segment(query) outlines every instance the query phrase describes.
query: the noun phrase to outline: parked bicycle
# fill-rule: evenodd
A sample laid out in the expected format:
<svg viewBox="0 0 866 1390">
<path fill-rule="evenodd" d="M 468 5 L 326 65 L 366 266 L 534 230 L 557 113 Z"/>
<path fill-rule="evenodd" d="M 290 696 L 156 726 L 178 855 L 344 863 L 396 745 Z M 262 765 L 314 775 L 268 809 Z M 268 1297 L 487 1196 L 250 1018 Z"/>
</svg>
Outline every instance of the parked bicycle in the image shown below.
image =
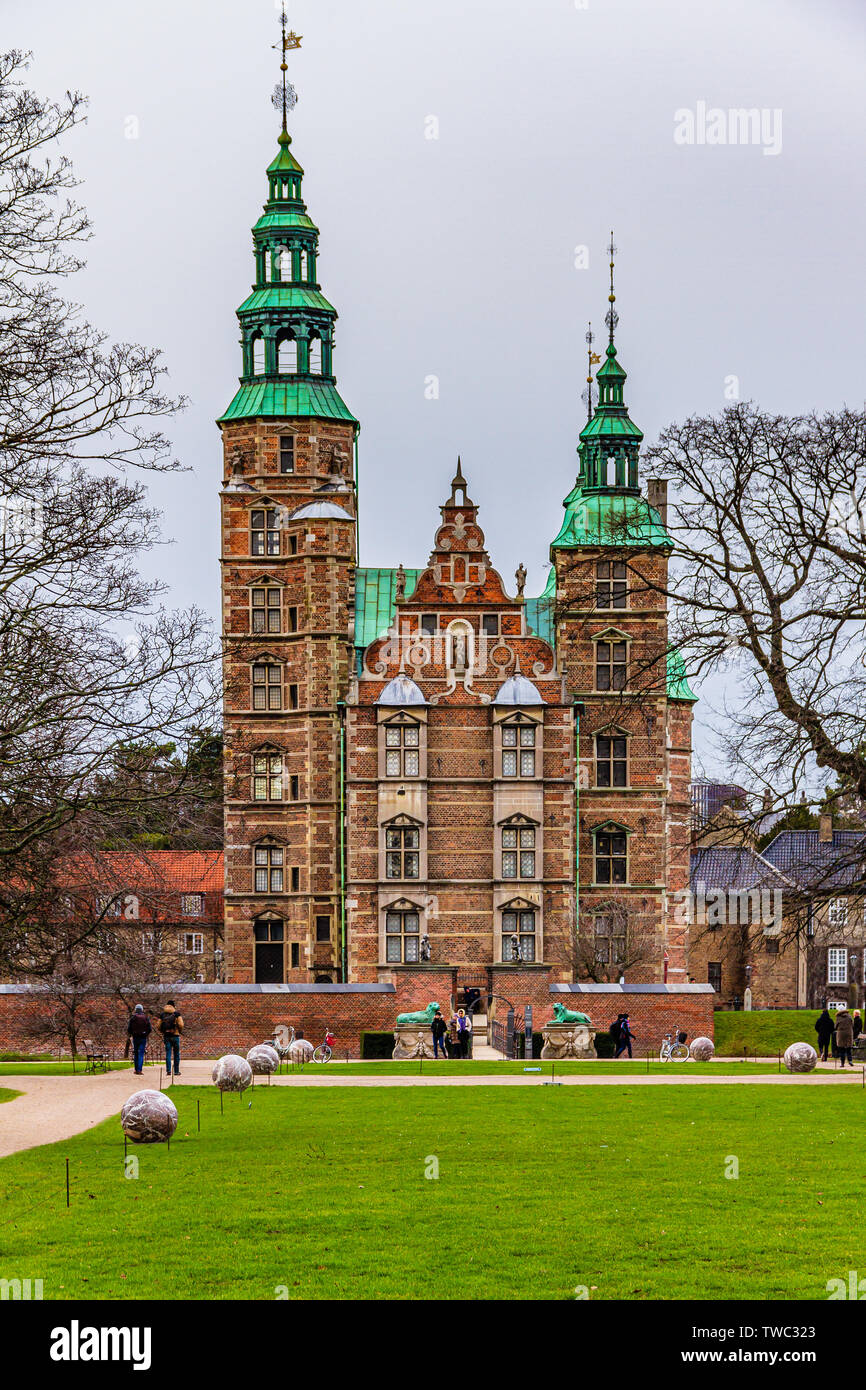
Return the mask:
<svg viewBox="0 0 866 1390">
<path fill-rule="evenodd" d="M 671 1061 L 682 1062 L 689 1058 L 689 1049 L 685 1042 L 686 1034 L 676 1028 L 673 1034 L 665 1035 L 660 1050 L 660 1060 L 664 1062 Z"/>
<path fill-rule="evenodd" d="M 290 1049 L 295 1040 L 295 1030 L 293 1025 L 289 1028 L 281 1024 L 268 1039 L 264 1040 L 265 1044 L 274 1048 L 282 1060 L 289 1060 Z"/>
<path fill-rule="evenodd" d="M 314 1049 L 312 1060 L 316 1063 L 326 1063 L 330 1061 L 332 1057 L 332 1050 L 336 1040 L 336 1036 L 327 1028 L 324 1043 Z"/>
</svg>

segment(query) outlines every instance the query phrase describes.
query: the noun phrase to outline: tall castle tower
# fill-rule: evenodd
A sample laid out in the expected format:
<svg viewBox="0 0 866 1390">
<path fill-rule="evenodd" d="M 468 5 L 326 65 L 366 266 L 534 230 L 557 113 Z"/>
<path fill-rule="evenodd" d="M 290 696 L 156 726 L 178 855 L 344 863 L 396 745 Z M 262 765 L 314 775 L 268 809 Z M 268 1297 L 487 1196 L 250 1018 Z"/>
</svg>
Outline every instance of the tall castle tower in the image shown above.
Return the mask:
<svg viewBox="0 0 866 1390">
<path fill-rule="evenodd" d="M 667 569 L 673 543 L 666 529 L 666 485 L 650 479 L 646 498 L 641 491 L 637 462 L 643 434 L 630 418 L 623 395 L 626 374 L 618 360 L 614 339 L 616 322 L 611 240 L 609 338 L 604 361 L 597 374 L 598 404 L 580 435 L 578 477 L 565 502 L 565 518 L 551 549 L 553 565 L 547 595 L 555 627 L 555 644 L 566 685 L 579 713 L 580 769 L 578 784 L 579 933 L 588 965 L 621 967 L 629 979 L 683 983 L 687 978 L 687 939 L 675 893 L 688 887 L 692 694 L 681 662 L 668 640 Z"/>
<path fill-rule="evenodd" d="M 338 394 L 333 367 L 335 311 L 318 284 L 318 229 L 308 215 L 302 192 L 303 169 L 293 155 L 285 121 L 292 90 L 286 86 L 286 51 L 301 44 L 282 18 L 283 121 L 276 156 L 267 169 L 267 202 L 253 230 L 254 284 L 238 311 L 243 365 L 239 389 L 220 421 L 225 466 L 221 493 L 225 751 L 226 952 L 230 979 L 238 983 L 339 978 L 340 858 L 340 711 L 353 659 L 351 615 L 356 558 L 356 497 L 353 460 L 358 423 Z"/>
</svg>

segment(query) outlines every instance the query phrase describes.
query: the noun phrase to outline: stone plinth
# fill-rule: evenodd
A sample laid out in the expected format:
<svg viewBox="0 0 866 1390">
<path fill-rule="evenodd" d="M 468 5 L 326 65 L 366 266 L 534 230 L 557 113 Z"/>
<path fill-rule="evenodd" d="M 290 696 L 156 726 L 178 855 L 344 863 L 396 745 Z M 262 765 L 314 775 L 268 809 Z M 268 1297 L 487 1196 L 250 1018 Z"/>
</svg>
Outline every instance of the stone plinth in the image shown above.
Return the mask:
<svg viewBox="0 0 866 1390">
<path fill-rule="evenodd" d="M 395 1045 L 392 1055 L 394 1060 L 413 1059 L 428 1059 L 432 1060 L 434 1056 L 432 1035 L 429 1025 L 402 1024 L 396 1026 L 394 1031 Z"/>
<path fill-rule="evenodd" d="M 543 1060 L 596 1060 L 594 1041 L 597 1030 L 582 1023 L 562 1023 L 552 1022 L 542 1026 L 543 1046 L 541 1056 Z"/>
</svg>

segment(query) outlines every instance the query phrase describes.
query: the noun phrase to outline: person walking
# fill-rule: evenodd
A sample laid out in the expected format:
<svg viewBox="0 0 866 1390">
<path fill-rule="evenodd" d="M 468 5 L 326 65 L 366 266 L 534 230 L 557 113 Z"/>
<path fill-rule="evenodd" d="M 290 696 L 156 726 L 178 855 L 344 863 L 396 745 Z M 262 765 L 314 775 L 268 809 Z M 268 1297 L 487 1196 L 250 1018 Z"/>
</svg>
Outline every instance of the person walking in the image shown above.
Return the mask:
<svg viewBox="0 0 866 1390">
<path fill-rule="evenodd" d="M 619 1032 L 619 1038 L 615 1055 L 616 1060 L 627 1050 L 629 1058 L 633 1057 L 632 1048 L 632 1041 L 636 1036 L 630 1028 L 629 1015 L 626 1013 L 621 1016 Z"/>
<path fill-rule="evenodd" d="M 144 1010 L 143 1005 L 137 1004 L 128 1022 L 127 1033 L 132 1043 L 134 1070 L 134 1075 L 142 1075 L 144 1058 L 148 1037 L 152 1030 L 152 1025 Z"/>
<path fill-rule="evenodd" d="M 827 1061 L 830 1045 L 832 1041 L 834 1028 L 833 1021 L 826 1005 L 813 1026 L 817 1034 L 818 1048 L 821 1060 Z"/>
<path fill-rule="evenodd" d="M 853 1013 L 853 1023 L 854 1041 L 856 1043 L 862 1031 L 862 1021 L 861 1014 L 859 1009 L 855 1009 Z"/>
<path fill-rule="evenodd" d="M 445 1044 L 445 1040 L 448 1030 L 447 1025 L 443 1016 L 441 1010 L 437 1010 L 431 1024 L 434 1054 L 434 1060 L 437 1059 L 439 1051 L 441 1051 L 442 1057 L 447 1059 L 447 1054 Z"/>
<path fill-rule="evenodd" d="M 180 1075 L 180 1039 L 184 1026 L 183 1018 L 177 1009 L 174 1000 L 169 1000 L 166 1009 L 160 1014 L 159 1027 L 165 1046 L 167 1075 L 172 1076 L 172 1062 L 174 1065 L 174 1072 L 176 1076 Z"/>
<path fill-rule="evenodd" d="M 460 1058 L 467 1059 L 469 1055 L 469 1048 L 471 1039 L 472 1027 L 471 1020 L 462 1007 L 458 1009 L 456 1018 L 458 1053 Z"/>
<path fill-rule="evenodd" d="M 844 1067 L 847 1056 L 848 1065 L 853 1068 L 852 1050 L 854 1041 L 853 1020 L 847 1008 L 843 1008 L 837 1012 L 835 1024 L 836 1044 L 841 1061 L 840 1065 Z"/>
</svg>

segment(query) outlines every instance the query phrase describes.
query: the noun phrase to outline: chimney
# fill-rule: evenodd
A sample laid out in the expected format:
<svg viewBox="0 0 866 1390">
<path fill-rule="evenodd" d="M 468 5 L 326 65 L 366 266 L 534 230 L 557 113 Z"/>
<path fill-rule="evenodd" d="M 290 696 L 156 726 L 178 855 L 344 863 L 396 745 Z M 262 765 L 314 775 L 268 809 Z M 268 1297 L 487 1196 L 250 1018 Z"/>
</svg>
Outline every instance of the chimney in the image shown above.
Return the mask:
<svg viewBox="0 0 866 1390">
<path fill-rule="evenodd" d="M 649 504 L 658 512 L 663 525 L 667 525 L 667 480 L 655 478 L 649 478 L 647 484 L 647 496 Z"/>
<path fill-rule="evenodd" d="M 819 818 L 819 843 L 832 843 L 833 835 L 833 827 L 832 816 L 828 814 L 821 814 Z"/>
</svg>

